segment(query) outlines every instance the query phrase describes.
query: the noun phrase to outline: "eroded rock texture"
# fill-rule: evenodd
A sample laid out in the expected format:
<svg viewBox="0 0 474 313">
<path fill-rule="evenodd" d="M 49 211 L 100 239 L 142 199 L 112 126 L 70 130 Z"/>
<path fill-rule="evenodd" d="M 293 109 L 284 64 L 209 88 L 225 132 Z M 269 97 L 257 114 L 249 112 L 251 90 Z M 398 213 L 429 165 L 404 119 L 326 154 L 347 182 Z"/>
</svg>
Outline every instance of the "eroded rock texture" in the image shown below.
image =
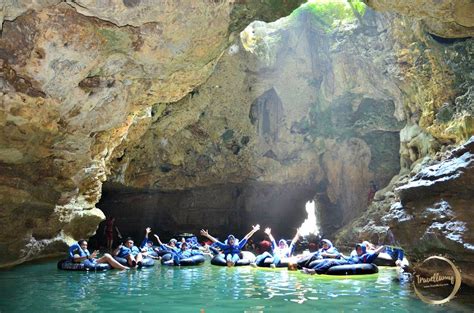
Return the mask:
<svg viewBox="0 0 474 313">
<path fill-rule="evenodd" d="M 1 15 L 4 20 L 0 42 L 1 74 L 0 78 L 1 93 L 0 124 L 2 128 L 0 139 L 0 160 L 1 176 L 0 265 L 13 264 L 58 250 L 56 245 L 92 235 L 104 214 L 94 207 L 101 195 L 101 188 L 108 170 L 107 164 L 115 148 L 127 137 L 140 137 L 139 127 L 134 127 L 135 133 L 130 132 L 132 126 L 151 119 L 152 104 L 177 101 L 207 79 L 221 53 L 228 45 L 228 38 L 240 23 L 239 18 L 245 11 L 250 16 L 261 16 L 257 9 L 268 11 L 268 2 L 257 7 L 244 1 L 235 4 L 231 1 L 194 1 L 183 3 L 172 1 L 125 1 L 108 2 L 105 9 L 96 1 L 34 1 L 3 1 Z M 290 1 L 279 7 L 280 12 L 290 13 L 298 1 Z"/>
<path fill-rule="evenodd" d="M 393 11 L 416 18 L 421 20 L 426 27 L 428 31 L 442 37 L 452 38 L 463 37 L 471 37 L 474 33 L 474 18 L 472 12 L 474 12 L 474 3 L 469 0 L 443 1 L 431 0 L 403 1 L 376 0 L 366 0 L 363 1 L 373 8 L 380 11 Z"/>
<path fill-rule="evenodd" d="M 384 72 L 384 60 L 377 56 L 391 50 L 392 45 L 386 36 L 375 36 L 376 29 L 364 34 L 352 29 L 326 33 L 308 9 L 269 25 L 261 22 L 252 23 L 245 32 L 260 34 L 262 40 L 271 41 L 274 45 L 271 50 L 255 55 L 244 50 L 241 43 L 237 42 L 228 49 L 207 81 L 174 106 L 159 104 L 152 109 L 153 120 L 149 128 L 138 141 L 126 141 L 115 152 L 109 181 L 140 189 L 172 191 L 233 183 L 245 189 L 247 185 L 264 193 L 268 185 L 276 191 L 292 184 L 311 187 L 321 209 L 323 229 L 329 234 L 359 215 L 366 206 L 369 181 L 374 180 L 384 186 L 399 170 L 399 132 L 403 125 L 403 112 L 398 89 Z M 274 215 L 275 208 L 262 198 L 262 202 L 243 207 L 246 216 Z M 222 229 L 207 218 L 205 209 L 194 219 L 195 231 L 200 225 Z M 304 202 L 292 204 L 288 202 L 283 205 L 288 212 L 304 212 Z M 290 237 L 301 222 L 295 220 L 282 234 Z M 230 201 L 222 201 L 219 215 L 234 204 Z M 246 224 L 241 221 L 236 222 L 241 233 L 252 223 L 250 218 Z M 171 232 L 166 222 L 154 221 L 161 230 Z M 267 49 L 266 41 L 262 42 L 256 49 Z M 114 216 L 113 206 L 107 204 L 107 210 Z M 356 53 L 363 48 L 367 55 Z M 129 202 L 131 211 L 136 207 Z M 279 223 L 275 215 L 273 224 Z M 232 194 L 232 189 L 222 194 Z M 378 87 L 384 85 L 383 91 Z"/>
<path fill-rule="evenodd" d="M 131 235 L 149 224 L 172 235 L 178 226 L 190 231 L 206 226 L 219 232 L 244 232 L 253 220 L 280 226 L 282 218 L 288 222 L 280 235 L 292 236 L 306 200 L 315 198 L 320 208 L 323 233 L 332 234 L 350 226 L 350 233 L 383 235 L 389 227 L 390 211 L 400 199 L 394 188 L 404 185 L 410 177 L 432 163 L 428 160 L 451 144 L 460 144 L 473 135 L 473 38 L 471 17 L 465 15 L 471 4 L 466 1 L 434 1 L 432 6 L 395 1 L 367 1 L 373 8 L 399 13 L 378 13 L 372 10 L 339 20 L 319 15 L 317 8 L 307 6 L 274 23 L 252 22 L 255 18 L 270 21 L 291 12 L 301 1 L 149 1 L 129 0 L 106 2 L 84 0 L 63 2 L 46 0 L 33 2 L 11 1 L 2 2 L 2 35 L 0 39 L 1 128 L 0 141 L 0 267 L 60 251 L 67 242 L 92 235 L 105 214 L 95 207 L 102 194 L 102 183 L 107 180 L 106 194 L 100 205 L 108 215 L 115 215 Z M 376 195 L 374 204 L 367 209 L 369 181 L 386 188 Z M 448 207 L 437 198 L 422 204 L 437 212 Z M 410 210 L 421 205 L 412 199 L 403 205 Z M 455 256 L 463 251 L 446 244 Z M 420 223 L 432 220 L 430 214 L 420 217 Z M 456 183 L 438 188 L 458 188 Z M 439 234 L 451 236 L 442 229 Z"/>
<path fill-rule="evenodd" d="M 440 153 L 434 158 L 425 158 L 423 167 L 416 168 L 409 175 L 399 178 L 393 186 L 393 191 L 382 191 L 384 195 L 378 194 L 374 203 L 365 214 L 339 235 L 340 244 L 348 244 L 356 238 L 360 240 L 367 240 L 402 245 L 407 251 L 412 260 L 423 260 L 426 256 L 443 254 L 455 260 L 462 270 L 463 282 L 470 285 L 474 285 L 474 273 L 471 266 L 474 261 L 474 239 L 472 231 L 474 226 L 472 215 L 474 188 L 474 137 L 455 150 L 444 153 Z"/>
</svg>

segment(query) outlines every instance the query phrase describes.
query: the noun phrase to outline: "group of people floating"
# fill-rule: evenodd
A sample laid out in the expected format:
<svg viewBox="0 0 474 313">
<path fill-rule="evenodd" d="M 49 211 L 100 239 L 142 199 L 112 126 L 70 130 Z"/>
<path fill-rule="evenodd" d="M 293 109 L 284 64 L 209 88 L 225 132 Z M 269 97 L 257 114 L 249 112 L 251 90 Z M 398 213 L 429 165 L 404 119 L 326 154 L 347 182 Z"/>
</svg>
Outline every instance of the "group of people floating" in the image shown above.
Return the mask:
<svg viewBox="0 0 474 313">
<path fill-rule="evenodd" d="M 183 238 L 179 241 L 173 238 L 167 243 L 163 243 L 158 235 L 154 234 L 158 246 L 154 246 L 154 241 L 150 238 L 151 228 L 147 227 L 145 231 L 145 237 L 138 248 L 132 238 L 127 238 L 117 247 L 113 250 L 112 254 L 106 253 L 98 259 L 98 249 L 91 254 L 87 248 L 87 240 L 81 240 L 69 247 L 69 261 L 76 263 L 82 263 L 87 267 L 93 268 L 98 264 L 105 263 L 116 269 L 140 268 L 149 259 L 162 259 L 162 264 L 179 266 L 183 260 L 189 259 L 195 256 L 203 256 L 208 253 L 215 258 L 219 257 L 229 267 L 234 266 L 243 259 L 243 250 L 249 240 L 261 227 L 257 224 L 240 241 L 233 235 L 228 235 L 227 239 L 223 242 L 209 234 L 208 230 L 201 229 L 200 234 L 211 241 L 203 245 L 199 244 L 196 237 Z M 382 251 L 387 252 L 393 259 L 397 265 L 401 266 L 404 258 L 402 249 L 391 249 L 384 246 L 376 247 L 368 242 L 357 243 L 353 252 L 348 256 L 342 255 L 329 239 L 321 239 L 320 247 L 317 251 L 294 256 L 295 245 L 300 237 L 300 233 L 298 229 L 289 245 L 285 239 L 280 239 L 277 243 L 271 232 L 271 228 L 266 228 L 264 232 L 271 241 L 271 251 L 266 251 L 253 258 L 249 263 L 254 267 L 287 267 L 294 270 L 297 264 L 301 265 L 302 272 L 308 274 L 324 274 L 333 266 L 372 263 Z"/>
</svg>

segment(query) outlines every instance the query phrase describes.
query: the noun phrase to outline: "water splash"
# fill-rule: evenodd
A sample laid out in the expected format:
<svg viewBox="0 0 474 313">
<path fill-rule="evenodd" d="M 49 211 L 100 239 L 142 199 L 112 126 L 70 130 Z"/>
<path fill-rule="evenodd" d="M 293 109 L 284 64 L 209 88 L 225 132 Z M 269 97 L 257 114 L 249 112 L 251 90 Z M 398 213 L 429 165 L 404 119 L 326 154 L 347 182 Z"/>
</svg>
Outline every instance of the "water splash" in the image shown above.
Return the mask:
<svg viewBox="0 0 474 313">
<path fill-rule="evenodd" d="M 318 235 L 319 233 L 319 229 L 316 216 L 316 205 L 314 201 L 308 201 L 305 206 L 306 211 L 308 215 L 307 219 L 305 219 L 305 220 L 300 227 L 300 235 L 304 237 L 305 236 L 307 236 L 311 234 Z"/>
</svg>

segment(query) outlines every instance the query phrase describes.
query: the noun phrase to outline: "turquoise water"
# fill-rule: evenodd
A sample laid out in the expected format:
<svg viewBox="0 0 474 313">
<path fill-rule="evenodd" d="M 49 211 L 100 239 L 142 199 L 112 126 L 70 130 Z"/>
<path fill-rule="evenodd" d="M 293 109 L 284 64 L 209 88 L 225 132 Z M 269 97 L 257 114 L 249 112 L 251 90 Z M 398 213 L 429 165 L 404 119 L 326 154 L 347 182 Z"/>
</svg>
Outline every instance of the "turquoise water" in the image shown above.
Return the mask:
<svg viewBox="0 0 474 313">
<path fill-rule="evenodd" d="M 157 266 L 143 270 L 95 272 L 74 272 L 57 270 L 55 261 L 43 263 L 22 265 L 7 271 L 0 271 L 0 312 L 56 312 L 79 311 L 122 312 L 201 312 L 201 308 L 206 312 L 311 312 L 320 311 L 337 312 L 382 310 L 386 312 L 444 312 L 448 311 L 471 312 L 469 306 L 456 299 L 444 306 L 433 306 L 425 304 L 416 298 L 409 285 L 394 280 L 396 275 L 393 269 L 381 269 L 379 274 L 356 279 L 338 279 L 305 275 L 298 272 L 289 272 L 285 269 L 271 270 L 246 267 L 234 268 L 217 267 L 206 264 L 200 267 L 174 268 Z"/>
</svg>

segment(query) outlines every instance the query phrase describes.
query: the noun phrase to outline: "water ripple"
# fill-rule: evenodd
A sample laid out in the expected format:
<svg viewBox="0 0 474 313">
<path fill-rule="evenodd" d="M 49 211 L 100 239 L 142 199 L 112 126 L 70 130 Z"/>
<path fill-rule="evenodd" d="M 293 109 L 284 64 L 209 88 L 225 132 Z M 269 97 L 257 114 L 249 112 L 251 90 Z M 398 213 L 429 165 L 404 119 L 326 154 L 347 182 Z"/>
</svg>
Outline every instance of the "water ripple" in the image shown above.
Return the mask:
<svg viewBox="0 0 474 313">
<path fill-rule="evenodd" d="M 192 268 L 177 268 L 156 266 L 152 268 L 128 271 L 88 272 L 69 272 L 56 270 L 54 263 L 48 263 L 20 266 L 10 271 L 0 271 L 0 312 L 109 311 L 152 312 L 166 310 L 177 312 L 197 312 L 204 308 L 206 313 L 216 312 L 314 312 L 316 306 L 321 311 L 336 307 L 341 311 L 353 310 L 362 312 L 367 308 L 375 308 L 390 312 L 418 312 L 424 310 L 444 312 L 448 310 L 463 312 L 470 312 L 469 306 L 459 302 L 449 304 L 441 309 L 424 304 L 413 295 L 410 285 L 394 282 L 395 272 L 391 270 L 382 270 L 377 276 L 343 279 L 336 279 L 317 275 L 313 276 L 304 275 L 298 272 L 289 272 L 284 269 L 275 270 L 246 268 L 229 268 L 206 265 Z"/>
</svg>

